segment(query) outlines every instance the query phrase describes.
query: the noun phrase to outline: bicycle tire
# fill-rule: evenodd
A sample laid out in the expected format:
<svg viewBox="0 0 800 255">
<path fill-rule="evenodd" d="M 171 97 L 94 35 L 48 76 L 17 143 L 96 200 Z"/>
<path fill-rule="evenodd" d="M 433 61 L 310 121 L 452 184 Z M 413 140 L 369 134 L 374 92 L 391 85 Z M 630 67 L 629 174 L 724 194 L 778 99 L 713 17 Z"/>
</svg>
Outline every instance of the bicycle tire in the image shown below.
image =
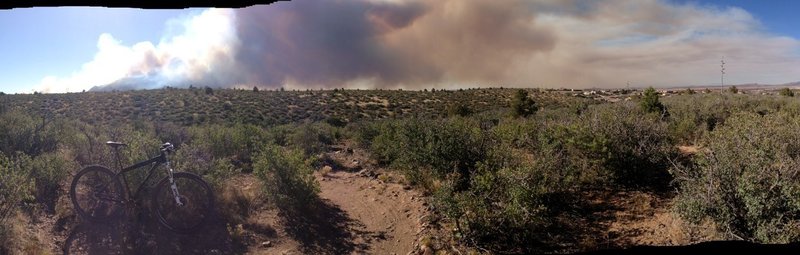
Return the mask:
<svg viewBox="0 0 800 255">
<path fill-rule="evenodd" d="M 181 233 L 187 233 L 197 229 L 205 223 L 211 215 L 212 209 L 214 205 L 212 189 L 209 184 L 200 177 L 194 174 L 185 172 L 173 173 L 173 178 L 179 190 L 180 198 L 185 205 L 183 206 L 178 206 L 172 193 L 168 177 L 163 178 L 157 185 L 153 194 L 152 203 L 152 207 L 160 223 L 168 229 L 174 232 Z"/>
<path fill-rule="evenodd" d="M 114 198 L 121 199 L 122 191 L 122 184 L 113 172 L 104 166 L 96 165 L 92 165 L 84 168 L 75 175 L 70 187 L 70 198 L 72 201 L 74 209 L 81 218 L 94 222 L 104 222 L 117 217 L 124 211 L 118 202 L 101 199 L 97 199 L 96 195 L 109 196 Z M 90 202 L 93 200 L 99 201 L 93 206 L 89 205 L 82 205 L 83 202 Z M 88 187 L 83 187 L 85 183 Z M 101 204 L 100 201 L 106 201 Z M 93 177 L 90 173 L 94 173 Z M 93 195 L 86 194 L 87 192 Z M 94 185 L 87 184 L 94 183 Z"/>
</svg>

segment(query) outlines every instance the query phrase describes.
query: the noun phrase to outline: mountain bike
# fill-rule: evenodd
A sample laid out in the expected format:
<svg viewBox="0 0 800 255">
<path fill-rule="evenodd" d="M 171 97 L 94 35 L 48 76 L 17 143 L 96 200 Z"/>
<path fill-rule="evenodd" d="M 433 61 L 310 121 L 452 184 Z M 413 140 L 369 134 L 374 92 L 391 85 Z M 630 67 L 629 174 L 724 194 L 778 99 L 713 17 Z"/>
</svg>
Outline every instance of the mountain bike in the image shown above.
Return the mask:
<svg viewBox="0 0 800 255">
<path fill-rule="evenodd" d="M 85 167 L 76 174 L 72 181 L 70 189 L 70 196 L 75 210 L 80 217 L 91 222 L 106 222 L 122 215 L 128 209 L 136 208 L 141 200 L 142 191 L 159 166 L 165 165 L 167 174 L 153 186 L 147 188 L 154 188 L 151 194 L 150 206 L 161 225 L 174 232 L 187 233 L 200 227 L 210 216 L 214 204 L 212 191 L 208 183 L 197 175 L 186 172 L 175 172 L 170 166 L 168 155 L 174 152 L 174 145 L 165 142 L 160 148 L 160 155 L 144 161 L 122 168 L 120 162 L 119 149 L 128 145 L 119 142 L 109 141 L 105 144 L 112 147 L 115 153 L 118 172 L 111 171 L 108 167 L 101 165 L 90 165 Z M 147 175 L 132 195 L 125 174 L 152 164 Z"/>
</svg>

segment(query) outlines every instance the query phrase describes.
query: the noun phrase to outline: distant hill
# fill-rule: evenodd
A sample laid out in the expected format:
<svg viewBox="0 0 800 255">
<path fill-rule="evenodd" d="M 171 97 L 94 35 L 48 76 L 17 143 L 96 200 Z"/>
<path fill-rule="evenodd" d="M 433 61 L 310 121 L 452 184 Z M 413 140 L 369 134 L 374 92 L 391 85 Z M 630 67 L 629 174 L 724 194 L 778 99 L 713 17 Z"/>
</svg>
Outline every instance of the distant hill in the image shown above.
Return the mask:
<svg viewBox="0 0 800 255">
<path fill-rule="evenodd" d="M 474 112 L 501 110 L 507 108 L 515 89 L 478 89 L 422 91 L 378 90 L 319 90 L 291 91 L 223 89 L 211 89 L 209 94 L 202 88 L 184 89 L 164 89 L 54 94 L 31 94 L 7 95 L 0 97 L 0 101 L 6 108 L 15 107 L 54 116 L 79 119 L 89 123 L 107 123 L 119 121 L 145 120 L 175 122 L 184 125 L 191 125 L 203 123 L 224 123 L 239 122 L 266 126 L 306 121 L 337 120 L 348 122 L 360 120 L 373 120 L 414 116 L 435 118 L 447 116 L 449 107 L 457 103 L 465 105 Z M 528 90 L 539 106 L 544 108 L 580 102 L 595 103 L 592 99 L 577 98 L 557 93 L 540 92 L 536 90 Z"/>
</svg>

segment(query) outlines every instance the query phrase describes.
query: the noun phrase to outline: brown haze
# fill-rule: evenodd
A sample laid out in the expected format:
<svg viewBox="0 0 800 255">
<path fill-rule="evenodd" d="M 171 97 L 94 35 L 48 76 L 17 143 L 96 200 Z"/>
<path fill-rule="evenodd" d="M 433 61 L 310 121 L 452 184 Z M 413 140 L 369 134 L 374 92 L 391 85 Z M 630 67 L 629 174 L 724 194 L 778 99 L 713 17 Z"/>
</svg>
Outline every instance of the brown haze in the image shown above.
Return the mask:
<svg viewBox="0 0 800 255">
<path fill-rule="evenodd" d="M 187 22 L 187 40 L 167 40 L 171 44 L 134 48 L 128 69 L 117 78 L 91 85 L 110 84 L 103 89 L 151 88 L 164 86 L 261 87 L 317 88 L 328 87 L 386 88 L 475 87 L 502 86 L 531 87 L 623 87 L 629 82 L 634 86 L 673 86 L 719 84 L 719 59 L 726 58 L 727 81 L 734 83 L 782 83 L 800 80 L 800 44 L 797 39 L 769 34 L 753 16 L 738 7 L 721 9 L 653 0 L 544 1 L 442 0 L 397 1 L 363 0 L 296 1 L 232 10 L 209 10 L 194 19 L 213 16 L 205 20 L 228 19 L 228 27 L 216 27 L 208 32 L 201 28 L 210 22 Z M 51 78 L 45 88 L 58 91 L 62 83 L 75 82 L 74 76 L 61 79 Z M 195 54 L 174 54 L 168 49 L 197 48 Z M 203 38 L 224 38 L 196 45 Z M 85 69 L 77 74 L 91 73 Z"/>
</svg>

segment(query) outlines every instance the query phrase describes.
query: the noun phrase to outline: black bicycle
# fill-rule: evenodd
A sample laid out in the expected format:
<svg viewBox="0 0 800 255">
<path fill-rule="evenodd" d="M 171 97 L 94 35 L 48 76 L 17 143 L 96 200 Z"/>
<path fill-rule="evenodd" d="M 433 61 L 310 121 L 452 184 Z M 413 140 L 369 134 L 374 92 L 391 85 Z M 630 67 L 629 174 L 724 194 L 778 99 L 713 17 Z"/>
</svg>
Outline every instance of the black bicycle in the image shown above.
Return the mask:
<svg viewBox="0 0 800 255">
<path fill-rule="evenodd" d="M 161 146 L 159 156 L 122 168 L 120 164 L 119 148 L 127 146 L 123 143 L 110 141 L 105 143 L 114 149 L 118 171 L 117 173 L 102 165 L 91 165 L 84 168 L 75 175 L 70 188 L 70 196 L 77 214 L 88 221 L 97 222 L 104 222 L 121 216 L 126 208 L 135 208 L 146 183 L 153 175 L 156 168 L 162 165 L 166 165 L 167 175 L 158 182 L 152 192 L 151 207 L 160 223 L 168 229 L 175 232 L 184 233 L 194 230 L 201 226 L 211 214 L 213 203 L 213 194 L 209 184 L 200 177 L 194 174 L 186 172 L 175 172 L 170 166 L 168 155 L 174 151 L 174 146 L 168 142 Z M 153 164 L 151 168 L 132 196 L 125 173 Z"/>
</svg>

